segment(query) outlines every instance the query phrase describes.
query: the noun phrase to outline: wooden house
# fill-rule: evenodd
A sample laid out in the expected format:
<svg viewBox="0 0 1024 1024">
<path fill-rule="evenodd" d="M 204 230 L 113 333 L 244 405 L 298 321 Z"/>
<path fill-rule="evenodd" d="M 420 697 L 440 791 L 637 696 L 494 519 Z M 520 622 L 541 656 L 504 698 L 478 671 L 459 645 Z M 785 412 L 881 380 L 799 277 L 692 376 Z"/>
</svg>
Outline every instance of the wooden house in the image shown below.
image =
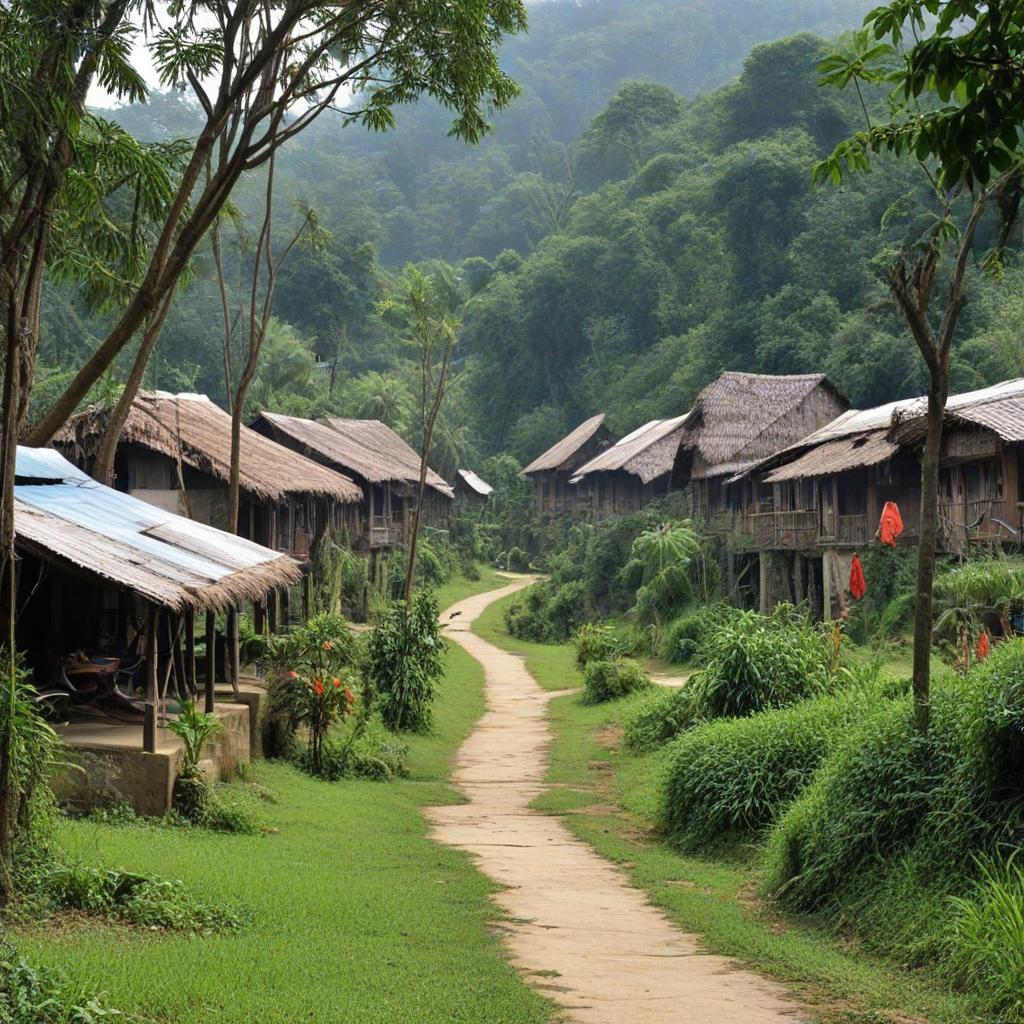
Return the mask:
<svg viewBox="0 0 1024 1024">
<path fill-rule="evenodd" d="M 651 501 L 668 493 L 671 487 L 673 466 L 683 430 L 689 414 L 675 418 L 651 421 L 638 428 L 586 463 L 573 475 L 571 483 L 577 490 L 575 505 L 578 511 L 588 511 L 595 521 L 613 515 L 625 515 L 638 511 Z"/>
<path fill-rule="evenodd" d="M 299 582 L 302 570 L 292 558 L 100 485 L 51 449 L 17 449 L 14 521 L 19 560 L 16 641 L 37 686 L 60 716 L 59 732 L 66 743 L 82 753 L 84 772 L 69 772 L 61 793 L 84 795 L 86 803 L 118 798 L 131 801 L 141 813 L 163 813 L 168 807 L 181 744 L 161 724 L 182 698 L 205 698 L 205 708 L 221 717 L 225 732 L 215 751 L 214 768 L 250 756 L 250 708 L 215 702 L 215 681 L 226 676 L 237 692 L 239 673 L 237 611 L 243 601 L 261 602 L 273 591 Z M 216 613 L 226 613 L 229 651 L 226 659 L 216 628 Z M 206 640 L 201 671 L 197 664 L 196 637 Z"/>
<path fill-rule="evenodd" d="M 602 413 L 589 418 L 524 468 L 523 474 L 531 481 L 534 513 L 539 516 L 549 516 L 590 510 L 578 507 L 581 491 L 569 482 L 579 469 L 611 444 L 610 434 L 604 423 L 606 415 Z"/>
<path fill-rule="evenodd" d="M 114 467 L 114 488 L 199 522 L 222 528 L 226 526 L 231 447 L 231 416 L 203 395 L 141 391 L 133 404 L 119 440 Z M 362 492 L 350 478 L 293 453 L 243 426 L 241 433 L 239 535 L 305 562 L 311 558 L 318 540 L 329 526 L 340 526 L 353 514 Z M 54 446 L 88 473 L 108 422 L 108 409 L 96 405 L 73 417 L 54 440 Z"/>
<path fill-rule="evenodd" d="M 766 581 L 762 588 L 762 604 L 805 596 L 795 587 L 781 593 L 770 583 L 772 559 L 797 557 L 797 567 L 807 579 L 816 571 L 823 583 L 820 612 L 827 617 L 846 605 L 845 589 L 852 553 L 874 541 L 885 502 L 896 502 L 905 527 L 898 544 L 913 545 L 918 537 L 921 498 L 918 450 L 925 433 L 926 400 L 918 397 L 866 410 L 851 410 L 797 443 L 768 458 L 748 474 L 744 486 L 762 496 L 758 510 L 739 519 L 729 542 L 736 550 L 758 551 Z M 948 399 L 940 467 L 939 548 L 946 553 L 964 555 L 973 547 L 1003 549 L 1021 544 L 1024 465 L 1024 380 L 1011 381 Z"/>
<path fill-rule="evenodd" d="M 320 422 L 263 411 L 251 422 L 252 430 L 324 466 L 345 474 L 358 485 L 359 499 L 349 533 L 356 545 L 373 552 L 404 544 L 408 539 L 419 481 L 420 457 L 402 438 L 380 421 L 329 418 Z M 428 469 L 423 525 L 443 530 L 448 528 L 454 494 L 451 487 L 434 471 Z"/>
<path fill-rule="evenodd" d="M 454 483 L 454 493 L 456 502 L 474 506 L 485 506 L 494 489 L 471 470 L 461 469 L 457 471 Z"/>
</svg>

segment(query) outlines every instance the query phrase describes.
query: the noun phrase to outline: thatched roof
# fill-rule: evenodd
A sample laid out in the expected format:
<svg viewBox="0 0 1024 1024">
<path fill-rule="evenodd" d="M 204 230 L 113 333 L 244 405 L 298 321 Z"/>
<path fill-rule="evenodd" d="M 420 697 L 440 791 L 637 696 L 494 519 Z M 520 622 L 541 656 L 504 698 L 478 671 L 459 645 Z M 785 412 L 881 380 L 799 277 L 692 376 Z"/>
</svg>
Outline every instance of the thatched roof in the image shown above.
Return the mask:
<svg viewBox="0 0 1024 1024">
<path fill-rule="evenodd" d="M 260 600 L 269 590 L 301 581 L 301 571 L 294 559 L 209 526 L 176 515 L 93 481 L 54 450 L 17 448 L 15 492 L 15 527 L 18 545 L 44 559 L 95 575 L 176 612 L 189 607 L 202 610 L 223 610 L 245 600 Z"/>
<path fill-rule="evenodd" d="M 264 411 L 252 422 L 255 427 L 266 425 L 272 434 L 287 437 L 309 452 L 311 456 L 372 483 L 390 482 L 410 485 L 419 484 L 420 456 L 398 435 L 381 421 L 335 418 L 327 418 L 320 422 Z M 427 484 L 447 497 L 454 496 L 451 487 L 436 472 L 428 469 Z"/>
<path fill-rule="evenodd" d="M 729 371 L 722 374 L 702 391 L 688 417 L 680 445 L 700 454 L 702 464 L 692 472 L 694 477 L 707 477 L 737 472 L 783 449 L 804 437 L 824 421 L 832 418 L 836 409 L 847 404 L 823 374 L 769 375 Z M 807 402 L 819 390 L 819 401 Z"/>
<path fill-rule="evenodd" d="M 622 471 L 638 476 L 643 483 L 648 483 L 672 470 L 681 434 L 689 414 L 671 419 L 650 421 L 627 435 L 579 469 L 572 481 L 576 483 L 597 472 Z"/>
<path fill-rule="evenodd" d="M 949 397 L 946 407 L 946 422 L 955 425 L 971 425 L 990 430 L 1007 443 L 1024 443 L 1024 379 L 1016 378 L 982 389 Z M 905 408 L 900 408 L 892 418 L 895 437 L 902 441 L 910 442 L 923 439 L 926 429 L 926 399 L 917 399 Z"/>
<path fill-rule="evenodd" d="M 795 460 L 784 464 L 764 477 L 765 482 L 772 483 L 788 480 L 830 475 L 885 462 L 898 451 L 898 446 L 887 439 L 885 430 L 877 430 L 827 441 L 807 451 Z"/>
<path fill-rule="evenodd" d="M 462 469 L 458 469 L 457 474 L 458 478 L 466 487 L 482 497 L 486 497 L 493 493 L 493 487 L 485 482 L 480 477 L 470 470 Z"/>
<path fill-rule="evenodd" d="M 122 443 L 133 443 L 172 459 L 180 458 L 185 465 L 226 483 L 229 478 L 231 447 L 231 416 L 203 395 L 160 392 L 140 392 L 133 404 L 120 437 Z M 349 478 L 287 449 L 243 426 L 240 451 L 240 484 L 242 489 L 264 500 L 278 501 L 289 495 L 324 495 L 340 502 L 355 502 L 361 498 L 361 491 Z M 74 416 L 54 439 L 55 446 L 69 454 L 94 454 L 103 435 L 109 418 L 109 410 L 103 406 L 93 406 Z"/>
<path fill-rule="evenodd" d="M 569 471 L 575 468 L 573 457 L 604 428 L 605 413 L 600 413 L 586 420 L 558 442 L 527 465 L 522 471 L 524 475 L 545 471 Z"/>
</svg>

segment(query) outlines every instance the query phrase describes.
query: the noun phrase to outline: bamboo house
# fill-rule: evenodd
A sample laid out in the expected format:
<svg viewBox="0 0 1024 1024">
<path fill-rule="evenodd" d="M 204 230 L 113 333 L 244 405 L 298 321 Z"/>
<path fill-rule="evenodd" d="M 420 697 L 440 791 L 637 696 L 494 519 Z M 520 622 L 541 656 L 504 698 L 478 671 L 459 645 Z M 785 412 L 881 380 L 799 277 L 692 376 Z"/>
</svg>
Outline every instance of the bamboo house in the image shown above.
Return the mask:
<svg viewBox="0 0 1024 1024">
<path fill-rule="evenodd" d="M 604 423 L 606 415 L 602 413 L 589 418 L 526 466 L 522 472 L 531 481 L 534 513 L 540 516 L 557 515 L 579 511 L 578 502 L 581 492 L 570 483 L 578 469 L 611 445 L 611 436 Z M 589 507 L 581 510 L 589 511 Z"/>
</svg>

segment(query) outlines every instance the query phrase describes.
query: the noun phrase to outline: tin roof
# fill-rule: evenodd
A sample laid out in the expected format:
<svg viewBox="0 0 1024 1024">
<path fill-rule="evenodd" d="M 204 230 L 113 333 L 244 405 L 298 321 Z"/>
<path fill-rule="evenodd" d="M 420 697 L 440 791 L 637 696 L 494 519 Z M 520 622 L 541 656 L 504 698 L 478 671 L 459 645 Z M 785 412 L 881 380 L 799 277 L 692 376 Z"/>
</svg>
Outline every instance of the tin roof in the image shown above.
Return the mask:
<svg viewBox="0 0 1024 1024">
<path fill-rule="evenodd" d="M 493 493 L 493 487 L 485 482 L 478 476 L 470 470 L 460 469 L 457 472 L 458 477 L 471 489 L 481 496 L 486 497 Z"/>
<path fill-rule="evenodd" d="M 15 527 L 18 543 L 39 554 L 93 574 L 175 611 L 188 607 L 219 611 L 247 599 L 258 599 L 271 589 L 301 580 L 299 565 L 287 556 L 212 527 L 176 515 L 94 481 L 53 450 L 18 447 L 15 484 Z"/>
</svg>

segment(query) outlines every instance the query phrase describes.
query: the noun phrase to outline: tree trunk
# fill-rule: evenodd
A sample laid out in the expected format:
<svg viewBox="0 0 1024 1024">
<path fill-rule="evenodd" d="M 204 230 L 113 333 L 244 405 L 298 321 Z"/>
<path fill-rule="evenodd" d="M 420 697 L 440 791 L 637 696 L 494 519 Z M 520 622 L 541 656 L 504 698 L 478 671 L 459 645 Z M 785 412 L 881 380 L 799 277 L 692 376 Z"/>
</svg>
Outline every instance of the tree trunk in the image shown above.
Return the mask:
<svg viewBox="0 0 1024 1024">
<path fill-rule="evenodd" d="M 938 374 L 939 379 L 932 382 L 928 395 L 927 436 L 921 458 L 921 505 L 919 527 L 917 578 L 914 618 L 913 674 L 912 679 L 916 723 L 923 732 L 928 730 L 930 716 L 930 664 L 933 624 L 933 586 L 938 536 L 938 494 L 939 464 L 943 430 L 943 420 L 948 392 L 948 372 Z"/>
</svg>

